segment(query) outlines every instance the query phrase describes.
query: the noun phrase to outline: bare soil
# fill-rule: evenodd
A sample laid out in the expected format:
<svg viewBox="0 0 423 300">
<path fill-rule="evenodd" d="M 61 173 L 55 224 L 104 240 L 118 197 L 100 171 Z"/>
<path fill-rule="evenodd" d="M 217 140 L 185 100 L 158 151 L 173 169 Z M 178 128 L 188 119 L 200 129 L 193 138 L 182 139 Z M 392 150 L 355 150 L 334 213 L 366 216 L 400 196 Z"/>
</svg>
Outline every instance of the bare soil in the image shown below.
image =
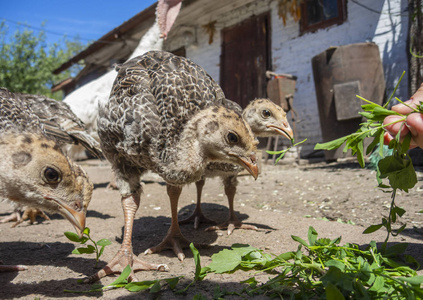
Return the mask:
<svg viewBox="0 0 423 300">
<path fill-rule="evenodd" d="M 306 239 L 309 226 L 313 226 L 321 237 L 335 238 L 342 235 L 342 244 L 350 241 L 364 246 L 372 240 L 383 242 L 387 233 L 383 230 L 367 235 L 361 234 L 368 225 L 380 223 L 382 217 L 387 216 L 390 203 L 390 195 L 378 190 L 374 171 L 368 168 L 362 169 L 353 160 L 333 163 L 301 161 L 297 163 L 285 161 L 275 166 L 270 164 L 262 164 L 261 173 L 257 181 L 250 176 L 240 176 L 235 203 L 235 209 L 240 219 L 246 223 L 256 225 L 260 230 L 236 230 L 229 237 L 224 230 L 215 232 L 203 232 L 211 224 L 202 224 L 199 230 L 194 230 L 192 224 L 182 225 L 181 230 L 186 237 L 194 242 L 209 244 L 207 248 L 199 249 L 203 266 L 209 264 L 211 255 L 235 243 L 246 243 L 270 253 L 278 254 L 297 249 L 298 243 L 292 240 L 291 235 L 296 235 Z M 240 270 L 232 274 L 210 275 L 190 288 L 186 294 L 177 296 L 167 289 L 153 296 L 147 292 L 131 293 L 124 289 L 110 290 L 103 293 L 89 294 L 77 294 L 65 293 L 63 289 L 74 290 L 88 290 L 91 286 L 76 282 L 96 272 L 94 255 L 75 255 L 70 253 L 76 246 L 64 236 L 64 232 L 73 230 L 72 226 L 59 215 L 51 215 L 51 221 L 40 220 L 39 224 L 31 225 L 24 223 L 14 229 L 8 224 L 0 224 L 0 259 L 6 264 L 24 264 L 29 268 L 24 272 L 0 273 L 0 299 L 51 299 L 55 298 L 104 299 L 192 299 L 194 295 L 201 294 L 209 299 L 213 299 L 213 291 L 217 284 L 223 289 L 238 291 L 246 286 L 239 282 L 246 279 L 252 275 Z M 181 263 L 171 251 L 144 256 L 144 250 L 159 243 L 166 233 L 170 223 L 170 209 L 164 183 L 155 174 L 148 174 L 143 179 L 144 192 L 134 225 L 133 243 L 134 253 L 151 262 L 168 264 L 170 272 L 137 272 L 137 280 L 149 280 L 185 275 L 184 279 L 179 283 L 178 288 L 182 288 L 192 281 L 194 273 L 194 262 L 189 249 L 185 249 L 186 259 Z M 92 178 L 95 188 L 87 217 L 87 225 L 91 230 L 91 236 L 96 240 L 107 237 L 113 244 L 107 247 L 98 266 L 103 267 L 116 253 L 122 240 L 123 216 L 118 191 L 105 188 L 112 178 L 108 162 L 96 160 L 88 160 L 80 163 Z M 408 252 L 423 264 L 423 215 L 418 213 L 423 207 L 421 200 L 423 191 L 422 173 L 418 171 L 419 183 L 408 193 L 400 193 L 395 202 L 407 211 L 398 224 L 408 223 L 406 230 L 396 238 L 390 238 L 391 242 L 410 242 Z M 203 194 L 203 211 L 209 217 L 221 223 L 225 220 L 228 213 L 227 202 L 220 178 L 207 179 Z M 193 211 L 196 196 L 195 185 L 184 187 L 179 204 L 180 217 L 185 218 Z M 0 216 L 4 216 L 12 211 L 9 204 L 2 202 L 0 206 Z M 116 277 L 105 277 L 100 283 L 106 285 L 114 281 Z M 257 275 L 260 280 L 266 281 L 269 275 Z"/>
</svg>

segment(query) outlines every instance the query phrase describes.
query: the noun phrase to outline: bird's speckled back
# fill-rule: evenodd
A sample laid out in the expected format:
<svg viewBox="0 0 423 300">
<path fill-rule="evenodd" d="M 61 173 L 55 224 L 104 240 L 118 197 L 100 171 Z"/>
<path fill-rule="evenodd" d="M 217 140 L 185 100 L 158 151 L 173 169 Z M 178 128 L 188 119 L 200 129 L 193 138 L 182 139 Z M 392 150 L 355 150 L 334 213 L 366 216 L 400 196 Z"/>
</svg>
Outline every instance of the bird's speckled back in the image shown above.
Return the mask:
<svg viewBox="0 0 423 300">
<path fill-rule="evenodd" d="M 157 153 L 162 161 L 166 161 L 171 154 L 172 146 L 177 143 L 183 128 L 187 121 L 197 112 L 207 107 L 215 105 L 222 105 L 225 100 L 224 93 L 216 82 L 200 67 L 189 60 L 163 51 L 151 51 L 143 55 L 130 60 L 119 67 L 117 76 L 108 103 L 100 104 L 99 113 L 99 134 L 102 141 L 103 150 L 114 152 L 114 147 L 122 154 L 136 155 L 142 159 L 142 153 L 146 154 Z M 148 164 L 147 160 L 140 165 Z"/>
<path fill-rule="evenodd" d="M 39 119 L 32 111 L 24 102 L 19 101 L 18 96 L 4 88 L 0 88 L 0 133 L 10 132 L 14 132 L 16 133 L 26 131 L 24 132 L 41 133 L 43 132 Z"/>
</svg>

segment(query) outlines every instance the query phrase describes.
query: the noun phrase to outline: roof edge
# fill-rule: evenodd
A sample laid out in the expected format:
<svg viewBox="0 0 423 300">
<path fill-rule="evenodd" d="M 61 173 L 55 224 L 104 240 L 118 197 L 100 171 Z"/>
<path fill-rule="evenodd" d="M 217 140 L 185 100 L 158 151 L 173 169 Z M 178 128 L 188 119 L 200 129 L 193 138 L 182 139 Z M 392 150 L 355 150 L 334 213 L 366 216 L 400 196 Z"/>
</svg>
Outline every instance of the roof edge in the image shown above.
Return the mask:
<svg viewBox="0 0 423 300">
<path fill-rule="evenodd" d="M 59 67 L 51 72 L 54 74 L 59 74 L 86 57 L 104 47 L 114 41 L 118 39 L 137 25 L 141 20 L 145 20 L 155 16 L 155 14 L 157 3 L 154 3 L 149 7 L 142 11 L 112 30 L 90 45 L 85 49 L 64 63 Z"/>
</svg>

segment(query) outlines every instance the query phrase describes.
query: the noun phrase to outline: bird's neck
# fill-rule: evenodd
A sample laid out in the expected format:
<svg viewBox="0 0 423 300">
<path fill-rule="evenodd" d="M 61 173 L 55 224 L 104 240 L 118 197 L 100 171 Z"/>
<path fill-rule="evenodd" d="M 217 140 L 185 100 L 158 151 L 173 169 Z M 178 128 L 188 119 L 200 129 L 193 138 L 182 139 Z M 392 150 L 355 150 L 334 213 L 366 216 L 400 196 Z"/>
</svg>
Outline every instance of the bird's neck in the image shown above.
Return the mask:
<svg viewBox="0 0 423 300">
<path fill-rule="evenodd" d="M 173 153 L 173 158 L 169 160 L 166 169 L 166 179 L 168 183 L 179 185 L 190 183 L 200 180 L 209 161 L 205 150 L 199 141 L 198 136 L 198 121 L 205 116 L 200 112 L 196 115 L 187 123 L 182 132 L 179 140 L 176 145 L 175 150 Z"/>
</svg>

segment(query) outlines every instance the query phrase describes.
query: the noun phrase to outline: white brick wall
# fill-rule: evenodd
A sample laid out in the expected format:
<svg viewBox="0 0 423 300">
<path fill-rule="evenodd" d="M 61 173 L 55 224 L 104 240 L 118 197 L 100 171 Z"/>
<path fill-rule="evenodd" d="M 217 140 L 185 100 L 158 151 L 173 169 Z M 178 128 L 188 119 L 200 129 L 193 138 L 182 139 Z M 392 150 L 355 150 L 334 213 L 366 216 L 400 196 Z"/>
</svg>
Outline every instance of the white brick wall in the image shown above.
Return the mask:
<svg viewBox="0 0 423 300">
<path fill-rule="evenodd" d="M 302 149 L 302 156 L 312 152 L 315 144 L 321 141 L 321 131 L 311 63 L 311 58 L 330 47 L 363 42 L 375 42 L 379 47 L 383 64 L 388 95 L 392 92 L 402 72 L 408 70 L 406 42 L 408 25 L 407 0 L 356 0 L 370 9 L 366 9 L 352 1 L 347 1 L 347 20 L 341 26 L 336 26 L 299 36 L 299 25 L 289 18 L 285 27 L 277 14 L 277 1 L 267 0 L 219 0 L 209 1 L 200 1 L 206 5 L 213 5 L 204 8 L 200 16 L 195 20 L 189 20 L 188 16 L 178 17 L 175 27 L 180 23 L 185 24 L 190 23 L 197 27 L 198 46 L 187 47 L 187 57 L 204 67 L 215 80 L 219 81 L 219 68 L 221 47 L 220 30 L 224 28 L 238 23 L 253 15 L 271 10 L 271 42 L 273 70 L 277 72 L 297 75 L 297 91 L 294 98 L 294 107 L 300 116 L 297 125 L 298 136 L 296 140 L 299 141 L 308 138 Z M 216 30 L 213 44 L 208 45 L 208 37 L 200 25 L 217 19 Z M 408 98 L 407 77 L 405 75 L 396 94 L 401 99 Z M 175 37 L 174 43 L 166 45 L 167 50 L 175 49 L 178 41 Z M 381 15 L 371 10 L 382 11 Z"/>
</svg>

